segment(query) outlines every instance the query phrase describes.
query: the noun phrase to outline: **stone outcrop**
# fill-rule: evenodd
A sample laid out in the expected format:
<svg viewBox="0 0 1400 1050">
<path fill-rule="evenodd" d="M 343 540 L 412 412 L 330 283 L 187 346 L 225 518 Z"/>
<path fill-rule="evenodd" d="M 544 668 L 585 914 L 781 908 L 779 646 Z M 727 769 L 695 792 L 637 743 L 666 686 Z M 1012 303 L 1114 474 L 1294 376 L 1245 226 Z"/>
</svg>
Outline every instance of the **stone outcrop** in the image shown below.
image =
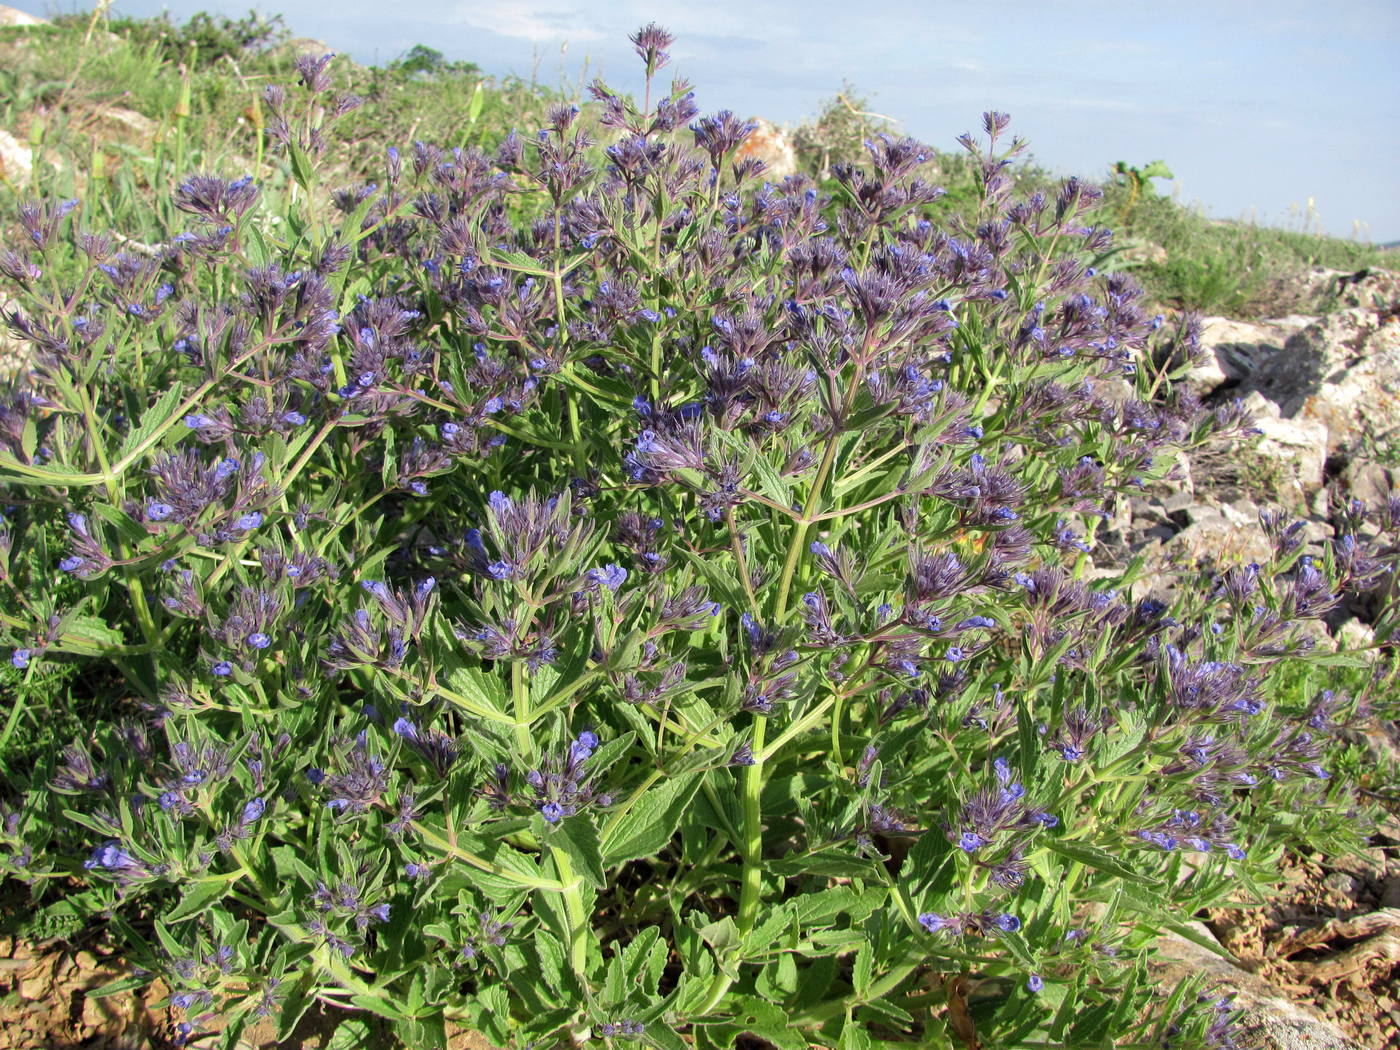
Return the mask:
<svg viewBox="0 0 1400 1050">
<path fill-rule="evenodd" d="M 1381 439 L 1400 428 L 1400 319 L 1380 320 L 1373 308 L 1349 307 L 1324 317 L 1291 336 L 1284 345 L 1251 380 L 1252 387 L 1280 406 L 1283 417 L 1315 420 L 1326 427 L 1328 451 L 1355 450 L 1360 438 Z"/>
<path fill-rule="evenodd" d="M 1166 933 L 1156 942 L 1159 953 L 1158 976 L 1164 983 L 1173 984 L 1185 978 L 1202 975 L 1216 993 L 1234 995 L 1234 1007 L 1241 1012 L 1237 1027 L 1249 1042 L 1245 1044 L 1258 1050 L 1365 1050 L 1333 1024 L 1267 981 L 1233 963 L 1222 948 L 1219 954 L 1196 942 L 1173 933 Z M 1207 927 L 1196 921 L 1189 925 L 1199 937 L 1213 943 L 1215 939 Z"/>
<path fill-rule="evenodd" d="M 735 160 L 757 159 L 763 162 L 765 170 L 762 177 L 768 182 L 777 183 L 797 172 L 797 158 L 792 142 L 784 130 L 761 118 L 756 118 L 753 122 L 757 125 L 736 153 Z"/>
<path fill-rule="evenodd" d="M 0 181 L 16 185 L 27 182 L 32 172 L 32 153 L 28 146 L 23 144 L 8 131 L 0 127 Z"/>
<path fill-rule="evenodd" d="M 0 27 L 23 27 L 48 24 L 47 20 L 9 6 L 0 5 Z"/>
</svg>

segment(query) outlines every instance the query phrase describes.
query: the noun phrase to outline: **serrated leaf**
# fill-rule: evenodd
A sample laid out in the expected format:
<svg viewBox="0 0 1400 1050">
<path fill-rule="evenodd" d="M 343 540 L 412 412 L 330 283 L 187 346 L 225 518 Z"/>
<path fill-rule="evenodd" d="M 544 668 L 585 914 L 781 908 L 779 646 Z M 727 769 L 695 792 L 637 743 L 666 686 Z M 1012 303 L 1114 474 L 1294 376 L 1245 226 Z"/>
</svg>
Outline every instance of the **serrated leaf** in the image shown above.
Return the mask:
<svg viewBox="0 0 1400 1050">
<path fill-rule="evenodd" d="M 224 897 L 232 885 L 239 878 L 241 873 L 201 878 L 186 884 L 179 902 L 174 908 L 164 914 L 165 922 L 176 923 L 200 915 L 216 901 Z"/>
<path fill-rule="evenodd" d="M 601 845 L 604 864 L 609 867 L 631 860 L 655 856 L 670 842 L 678 827 L 683 815 L 699 788 L 706 774 L 695 773 L 666 779 L 641 795 L 631 809 L 605 831 Z"/>
<path fill-rule="evenodd" d="M 598 889 L 602 889 L 606 884 L 598 830 L 587 816 L 577 815 L 559 822 L 550 841 L 552 845 L 566 855 L 574 871 L 588 883 Z"/>
<path fill-rule="evenodd" d="M 544 979 L 546 984 L 557 992 L 564 992 L 565 954 L 564 947 L 550 931 L 541 926 L 535 930 L 535 949 L 541 975 Z"/>
<path fill-rule="evenodd" d="M 874 869 L 875 861 L 835 849 L 826 849 L 801 857 L 779 859 L 765 862 L 765 870 L 778 876 L 794 876 L 806 874 L 840 878 L 845 877 L 862 877 L 871 875 Z"/>
<path fill-rule="evenodd" d="M 174 382 L 157 401 L 142 413 L 139 426 L 128 433 L 116 457 L 117 461 L 125 461 L 135 456 L 151 444 L 162 429 L 170 426 L 180 408 L 184 390 L 181 384 Z"/>
</svg>

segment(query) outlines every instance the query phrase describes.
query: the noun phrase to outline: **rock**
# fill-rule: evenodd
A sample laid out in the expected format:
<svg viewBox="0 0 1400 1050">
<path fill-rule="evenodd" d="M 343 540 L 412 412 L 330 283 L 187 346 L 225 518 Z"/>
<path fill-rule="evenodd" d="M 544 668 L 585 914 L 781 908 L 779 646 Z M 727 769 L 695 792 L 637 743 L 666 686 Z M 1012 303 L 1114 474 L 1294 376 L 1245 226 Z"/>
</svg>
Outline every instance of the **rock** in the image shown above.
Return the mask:
<svg viewBox="0 0 1400 1050">
<path fill-rule="evenodd" d="M 290 40 L 282 45 L 282 50 L 293 58 L 304 56 L 320 57 L 335 52 L 330 46 L 314 38 L 298 37 Z"/>
<path fill-rule="evenodd" d="M 1228 382 L 1239 383 L 1258 373 L 1273 355 L 1282 349 L 1289 333 L 1272 322 L 1252 323 L 1217 317 L 1205 317 L 1202 322 L 1201 347 L 1205 362 L 1187 373 L 1186 381 L 1197 390 L 1208 391 Z"/>
<path fill-rule="evenodd" d="M 32 174 L 32 152 L 27 146 L 22 144 L 8 131 L 0 128 L 0 181 L 16 184 L 27 182 Z"/>
<path fill-rule="evenodd" d="M 1400 322 L 1378 320 L 1375 310 L 1348 308 L 1327 316 L 1289 337 L 1282 350 L 1271 356 L 1268 368 L 1254 377 L 1251 384 L 1265 396 L 1279 404 L 1284 418 L 1313 420 L 1327 427 L 1326 449 L 1330 452 L 1352 447 L 1361 436 L 1375 439 L 1400 427 Z"/>
<path fill-rule="evenodd" d="M 1162 245 L 1149 241 L 1130 240 L 1123 245 L 1122 259 L 1126 262 L 1151 265 L 1165 265 L 1169 258 L 1168 253 Z"/>
<path fill-rule="evenodd" d="M 49 24 L 47 20 L 9 6 L 0 5 L 0 27 L 25 27 Z"/>
<path fill-rule="evenodd" d="M 20 997 L 31 1002 L 41 1003 L 47 1000 L 53 989 L 54 981 L 53 965 L 46 961 L 40 963 L 21 979 L 19 986 Z"/>
<path fill-rule="evenodd" d="M 104 107 L 96 110 L 94 116 L 100 121 L 110 126 L 133 133 L 142 140 L 153 140 L 158 130 L 158 124 L 149 118 L 132 110 L 119 107 Z"/>
<path fill-rule="evenodd" d="M 1252 390 L 1242 398 L 1243 406 L 1255 420 L 1263 418 L 1280 419 L 1282 414 L 1278 404 L 1268 399 L 1256 390 Z"/>
<path fill-rule="evenodd" d="M 735 160 L 757 159 L 763 162 L 765 169 L 762 178 L 771 183 L 777 183 L 797 172 L 796 153 L 789 137 L 784 130 L 761 118 L 755 118 L 756 127 L 736 152 Z"/>
<path fill-rule="evenodd" d="M 1392 494 L 1397 491 L 1396 472 L 1368 459 L 1355 458 L 1348 461 L 1342 473 L 1342 480 L 1349 498 L 1360 500 L 1370 508 L 1384 507 Z"/>
<path fill-rule="evenodd" d="M 1165 553 L 1174 560 L 1185 560 L 1193 564 L 1205 561 L 1216 565 L 1245 564 L 1252 562 L 1265 562 L 1272 554 L 1272 544 L 1255 519 L 1251 524 L 1227 518 L 1224 513 L 1208 514 L 1209 508 L 1202 508 L 1200 517 L 1170 539 L 1166 544 Z"/>
<path fill-rule="evenodd" d="M 1167 933 L 1156 942 L 1159 961 L 1154 968 L 1164 989 L 1173 987 L 1183 979 L 1203 974 L 1214 991 L 1234 995 L 1234 1008 L 1241 1012 L 1235 1026 L 1241 1036 L 1240 1045 L 1266 1050 L 1364 1050 L 1334 1025 L 1303 1005 L 1290 999 L 1286 993 L 1262 978 L 1243 969 L 1227 958 L 1177 934 Z M 1194 932 L 1215 943 L 1214 937 L 1202 923 L 1192 921 L 1188 924 Z"/>
<path fill-rule="evenodd" d="M 1261 433 L 1256 449 L 1258 453 L 1275 461 L 1284 469 L 1281 481 L 1288 495 L 1305 499 L 1322 486 L 1327 455 L 1327 441 L 1329 432 L 1325 424 L 1313 419 L 1303 418 L 1284 419 L 1262 416 L 1256 418 L 1254 425 Z"/>
<path fill-rule="evenodd" d="M 1392 307 L 1400 302 L 1400 273 L 1370 268 L 1335 277 L 1331 291 L 1341 306 L 1356 308 L 1372 309 Z"/>
</svg>

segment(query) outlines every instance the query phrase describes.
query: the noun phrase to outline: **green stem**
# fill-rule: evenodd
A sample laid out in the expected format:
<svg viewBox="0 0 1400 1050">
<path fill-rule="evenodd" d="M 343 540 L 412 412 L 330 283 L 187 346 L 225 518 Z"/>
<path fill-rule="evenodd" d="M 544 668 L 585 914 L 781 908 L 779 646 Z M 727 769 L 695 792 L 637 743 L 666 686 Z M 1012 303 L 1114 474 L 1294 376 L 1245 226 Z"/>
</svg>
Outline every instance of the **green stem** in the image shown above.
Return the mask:
<svg viewBox="0 0 1400 1050">
<path fill-rule="evenodd" d="M 527 758 L 532 752 L 533 740 L 529 729 L 532 719 L 530 708 L 528 685 L 524 677 L 524 664 L 516 659 L 511 665 L 512 700 L 516 718 L 516 737 L 521 759 Z"/>
<path fill-rule="evenodd" d="M 421 822 L 415 821 L 410 825 L 423 841 L 443 853 L 474 867 L 525 889 L 563 892 L 569 888 L 561 881 L 542 878 L 503 867 L 453 844 Z"/>
<path fill-rule="evenodd" d="M 587 964 L 588 932 L 587 916 L 583 904 L 581 886 L 573 871 L 570 859 L 564 851 L 551 846 L 551 854 L 558 870 L 560 880 L 566 887 L 563 892 L 566 913 L 569 925 L 570 962 L 581 983 L 585 983 Z"/>
</svg>

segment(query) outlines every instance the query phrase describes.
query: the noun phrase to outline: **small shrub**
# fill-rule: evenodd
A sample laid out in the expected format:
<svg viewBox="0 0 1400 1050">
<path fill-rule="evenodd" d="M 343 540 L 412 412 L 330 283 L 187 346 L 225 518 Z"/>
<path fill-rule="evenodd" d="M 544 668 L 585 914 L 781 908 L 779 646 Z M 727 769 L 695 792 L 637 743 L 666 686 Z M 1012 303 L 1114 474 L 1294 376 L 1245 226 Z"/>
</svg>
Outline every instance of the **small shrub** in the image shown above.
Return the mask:
<svg viewBox="0 0 1400 1050">
<path fill-rule="evenodd" d="M 923 144 L 881 135 L 861 165 L 835 167 L 836 200 L 800 176 L 769 186 L 756 163 L 731 163 L 749 128 L 729 112 L 701 118 L 684 83 L 656 87 L 671 38 L 653 25 L 636 34 L 650 105 L 594 84 L 592 120 L 609 135 L 601 161 L 575 107 L 560 105 L 497 149 L 385 148 L 374 182 L 323 190 L 321 161 L 354 98 L 334 91 L 328 59 L 301 59 L 298 87 L 268 89 L 265 125 L 296 188 L 274 208 L 249 177 L 191 174 L 172 199 L 189 226 L 155 254 L 128 253 L 74 201 L 37 201 L 19 213 L 24 236 L 0 261 L 18 304 L 7 322 L 34 354 L 28 380 L 3 401 L 0 470 L 15 505 L 6 524 L 3 627 L 17 671 L 59 662 L 118 677 L 133 703 L 32 770 L 6 769 L 14 793 L 0 824 L 0 868 L 41 903 L 67 884 L 85 915 L 106 914 L 138 973 L 109 992 L 163 977 L 187 1038 L 217 1026 L 226 1045 L 263 1019 L 285 1037 L 312 1002 L 377 1014 L 408 1047 L 443 1046 L 449 1020 L 505 1045 L 732 1046 L 743 1032 L 778 1045 L 1228 1044 L 1229 1004 L 1151 990 L 1145 960 L 1154 935 L 1271 880 L 1286 844 L 1355 844 L 1359 822 L 1349 785 L 1327 771 L 1334 730 L 1358 714 L 1343 693 L 1284 694 L 1276 683 L 1311 656 L 1301 627 L 1381 571 L 1356 535 L 1363 524 L 1394 530 L 1400 505 L 1362 517 L 1323 556 L 1302 558 L 1296 529 L 1271 518 L 1277 553 L 1268 563 L 1180 581 L 1170 608 L 1125 571 L 1093 573 L 1094 532 L 1111 499 L 1165 475 L 1178 450 L 1239 439 L 1249 425 L 1235 404 L 1214 410 L 1137 372 L 1195 334 L 1143 312 L 1132 280 L 1093 268 L 1111 239 L 1091 218 L 1099 194 L 1078 180 L 1018 199 L 1002 113 L 962 139 L 979 192 L 976 226 L 940 226 Z"/>
</svg>

